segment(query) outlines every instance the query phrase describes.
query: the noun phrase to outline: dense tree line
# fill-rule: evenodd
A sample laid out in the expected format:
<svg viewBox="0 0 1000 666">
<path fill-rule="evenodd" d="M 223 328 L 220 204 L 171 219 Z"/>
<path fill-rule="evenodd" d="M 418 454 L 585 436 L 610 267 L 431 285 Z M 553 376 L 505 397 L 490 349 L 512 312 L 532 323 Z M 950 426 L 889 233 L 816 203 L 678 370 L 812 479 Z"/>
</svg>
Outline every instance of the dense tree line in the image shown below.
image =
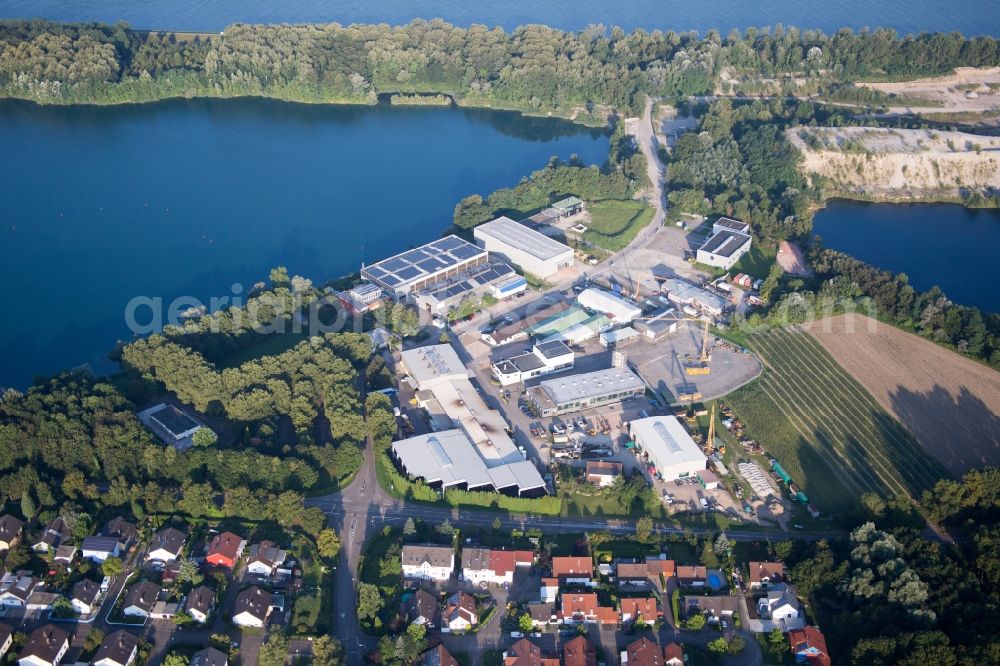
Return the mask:
<svg viewBox="0 0 1000 666">
<path fill-rule="evenodd" d="M 824 281 L 818 294 L 833 300 L 865 298 L 871 299 L 877 315 L 893 324 L 951 348 L 965 355 L 1000 367 L 1000 314 L 985 314 L 977 308 L 955 304 L 937 287 L 921 293 L 910 285 L 907 276 L 879 269 L 842 253 L 816 246 L 810 251 L 809 259 L 818 279 Z"/>
<path fill-rule="evenodd" d="M 699 119 L 698 131 L 685 133 L 679 137 L 669 156 L 669 200 L 682 211 L 705 214 L 712 213 L 728 215 L 750 222 L 757 235 L 764 240 L 806 236 L 811 230 L 812 210 L 820 194 L 817 189 L 809 187 L 798 171 L 799 153 L 784 137 L 784 128 L 795 125 L 831 121 L 836 115 L 807 102 L 788 102 L 777 99 L 735 105 L 724 99 L 713 103 Z"/>
<path fill-rule="evenodd" d="M 624 170 L 606 167 L 586 166 L 576 163 L 565 164 L 554 158 L 546 167 L 533 173 L 514 187 L 496 190 L 485 199 L 479 194 L 468 195 L 455 206 L 454 222 L 459 228 L 468 229 L 502 215 L 508 215 L 517 220 L 524 218 L 528 213 L 547 206 L 560 198 L 571 195 L 590 201 L 608 199 L 631 199 L 636 184 Z"/>
<path fill-rule="evenodd" d="M 124 507 L 140 518 L 147 513 L 184 513 L 194 516 L 235 516 L 257 520 L 274 520 L 286 526 L 301 525 L 315 535 L 324 525 L 323 513 L 303 509 L 303 493 L 317 482 L 317 461 L 308 454 L 273 456 L 250 449 L 190 449 L 183 452 L 159 443 L 136 419 L 132 405 L 112 386 L 81 372 L 67 372 L 32 386 L 24 394 L 9 390 L 0 401 L 0 503 L 14 499 L 49 516 L 55 512 L 79 518 L 85 535 L 101 510 L 112 507 Z"/>
<path fill-rule="evenodd" d="M 479 25 L 461 29 L 441 21 L 415 21 L 405 26 L 367 25 L 232 25 L 222 34 L 193 37 L 133 31 L 125 25 L 73 24 L 12 20 L 0 22 L 0 86 L 7 95 L 51 102 L 112 102 L 146 100 L 179 95 L 263 95 L 307 101 L 373 102 L 379 93 L 444 93 L 473 104 L 562 112 L 593 102 L 635 112 L 643 94 L 668 95 L 707 93 L 714 89 L 724 68 L 757 79 L 806 72 L 834 82 L 859 78 L 939 74 L 957 66 L 993 65 L 999 61 L 997 39 L 938 33 L 901 37 L 891 30 L 826 33 L 780 28 L 731 33 L 723 39 L 715 30 L 704 35 L 661 30 L 628 32 L 596 26 L 574 33 L 532 24 L 509 32 Z"/>
<path fill-rule="evenodd" d="M 822 625 L 835 662 L 879 666 L 935 663 L 953 665 L 1000 663 L 1000 619 L 991 611 L 1000 605 L 1000 529 L 996 507 L 1000 504 L 1000 475 L 995 468 L 969 472 L 962 480 L 943 480 L 921 500 L 925 511 L 949 527 L 960 527 L 961 540 L 953 544 L 924 537 L 922 519 L 914 519 L 906 500 L 890 511 L 883 502 L 868 502 L 869 521 L 852 531 L 850 543 L 822 542 L 814 546 L 797 545 L 790 556 L 791 578 L 800 594 L 812 599 L 814 619 Z"/>
</svg>

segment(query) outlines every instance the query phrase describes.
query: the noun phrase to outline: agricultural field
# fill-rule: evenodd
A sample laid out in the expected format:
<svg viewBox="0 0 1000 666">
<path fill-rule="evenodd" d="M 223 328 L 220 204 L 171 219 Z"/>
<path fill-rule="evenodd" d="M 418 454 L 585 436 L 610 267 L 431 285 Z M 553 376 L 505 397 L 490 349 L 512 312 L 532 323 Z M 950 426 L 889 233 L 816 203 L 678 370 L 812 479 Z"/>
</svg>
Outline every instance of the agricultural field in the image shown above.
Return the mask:
<svg viewBox="0 0 1000 666">
<path fill-rule="evenodd" d="M 1000 465 L 1000 373 L 915 335 L 859 315 L 841 315 L 815 323 L 809 331 L 842 367 L 868 391 L 880 405 L 906 427 L 931 455 L 956 476 L 985 465 Z"/>
<path fill-rule="evenodd" d="M 727 400 L 746 425 L 748 434 L 775 456 L 821 511 L 834 513 L 854 509 L 863 492 L 874 491 L 886 497 L 904 494 L 916 497 L 948 474 L 943 467 L 928 455 L 914 437 L 875 401 L 865 388 L 840 367 L 815 339 L 798 329 L 780 329 L 751 336 L 747 342 L 765 363 L 765 370 L 760 379 L 728 396 Z"/>
</svg>

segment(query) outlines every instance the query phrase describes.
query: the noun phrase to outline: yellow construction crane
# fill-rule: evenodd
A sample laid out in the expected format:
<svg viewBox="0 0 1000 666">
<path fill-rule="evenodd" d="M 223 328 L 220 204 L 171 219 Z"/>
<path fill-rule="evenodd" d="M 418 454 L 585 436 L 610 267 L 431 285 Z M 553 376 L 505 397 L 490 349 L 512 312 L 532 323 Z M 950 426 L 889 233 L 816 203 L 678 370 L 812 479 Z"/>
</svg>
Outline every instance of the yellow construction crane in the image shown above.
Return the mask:
<svg viewBox="0 0 1000 666">
<path fill-rule="evenodd" d="M 704 319 L 704 329 L 701 350 L 698 362 L 689 364 L 684 368 L 687 375 L 703 375 L 710 374 L 711 370 L 709 364 L 711 357 L 708 351 L 709 327 L 709 319 Z"/>
<path fill-rule="evenodd" d="M 704 446 L 705 455 L 709 455 L 714 451 L 715 428 L 715 405 L 713 404 L 710 417 L 709 431 Z"/>
</svg>

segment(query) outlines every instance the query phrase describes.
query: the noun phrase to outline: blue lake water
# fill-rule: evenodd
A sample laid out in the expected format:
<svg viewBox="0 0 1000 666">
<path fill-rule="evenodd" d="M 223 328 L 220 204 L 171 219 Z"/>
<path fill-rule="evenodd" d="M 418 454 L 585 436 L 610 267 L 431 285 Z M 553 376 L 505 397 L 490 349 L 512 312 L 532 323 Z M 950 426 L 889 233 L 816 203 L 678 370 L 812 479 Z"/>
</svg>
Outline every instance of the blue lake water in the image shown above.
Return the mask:
<svg viewBox="0 0 1000 666">
<path fill-rule="evenodd" d="M 926 290 L 937 284 L 954 302 L 976 306 L 989 312 L 1000 312 L 1000 292 L 995 287 L 996 248 L 1000 246 L 1000 209 L 969 209 L 949 204 L 874 204 L 844 201 L 833 201 L 815 216 L 814 231 L 821 237 L 825 247 L 842 251 L 873 265 L 896 272 L 906 273 L 915 289 Z"/>
<path fill-rule="evenodd" d="M 605 0 L 379 0 L 286 0 L 282 2 L 267 0 L 0 0 L 0 17 L 38 17 L 67 21 L 97 20 L 111 22 L 122 19 L 139 28 L 217 31 L 234 22 L 274 23 L 278 22 L 405 23 L 415 18 L 441 18 L 462 26 L 479 23 L 510 28 L 536 22 L 574 31 L 591 24 L 677 31 L 718 29 L 724 33 L 730 29 L 781 23 L 833 32 L 841 28 L 888 27 L 901 33 L 957 30 L 969 35 L 1000 34 L 1000 13 L 993 2 L 978 0 L 829 0 L 823 3 L 788 0 L 632 0 L 612 3 Z"/>
<path fill-rule="evenodd" d="M 124 317 L 125 305 L 136 295 L 163 298 L 229 296 L 232 283 L 251 285 L 278 264 L 318 282 L 359 269 L 362 261 L 370 261 L 438 237 L 450 224 L 455 203 L 465 195 L 512 185 L 556 155 L 600 164 L 606 157 L 609 143 L 604 133 L 554 119 L 527 119 L 512 113 L 444 108 L 363 108 L 299 105 L 256 99 L 174 101 L 139 106 L 58 108 L 0 101 L 0 262 L 5 274 L 0 290 L 0 386 L 25 386 L 32 377 L 87 362 L 97 366 L 117 338 L 129 339 Z"/>
</svg>

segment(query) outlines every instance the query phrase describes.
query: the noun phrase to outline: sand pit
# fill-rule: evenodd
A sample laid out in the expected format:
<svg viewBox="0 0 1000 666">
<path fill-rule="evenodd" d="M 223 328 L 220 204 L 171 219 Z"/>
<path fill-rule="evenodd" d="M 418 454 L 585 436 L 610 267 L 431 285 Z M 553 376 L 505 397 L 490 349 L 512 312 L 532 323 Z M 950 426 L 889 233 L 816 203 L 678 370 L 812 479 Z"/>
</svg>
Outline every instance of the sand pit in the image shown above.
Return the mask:
<svg viewBox="0 0 1000 666">
<path fill-rule="evenodd" d="M 807 276 L 811 275 L 811 271 L 807 265 L 800 247 L 795 243 L 790 242 L 783 240 L 780 243 L 777 255 L 777 262 L 786 274 L 797 276 Z"/>
<path fill-rule="evenodd" d="M 868 87 L 889 94 L 896 94 L 922 98 L 940 105 L 935 107 L 907 106 L 889 107 L 889 112 L 902 113 L 981 113 L 1000 107 L 1000 66 L 991 68 L 957 68 L 951 75 L 900 82 L 870 83 L 858 83 L 857 86 Z"/>
<path fill-rule="evenodd" d="M 953 474 L 957 476 L 972 468 L 1000 464 L 1000 373 L 914 335 L 858 315 L 841 315 L 813 323 L 809 331 L 847 372 L 863 385 L 879 404 L 896 417 L 915 437 L 928 452 Z M 868 324 L 874 323 L 873 333 Z"/>
</svg>

